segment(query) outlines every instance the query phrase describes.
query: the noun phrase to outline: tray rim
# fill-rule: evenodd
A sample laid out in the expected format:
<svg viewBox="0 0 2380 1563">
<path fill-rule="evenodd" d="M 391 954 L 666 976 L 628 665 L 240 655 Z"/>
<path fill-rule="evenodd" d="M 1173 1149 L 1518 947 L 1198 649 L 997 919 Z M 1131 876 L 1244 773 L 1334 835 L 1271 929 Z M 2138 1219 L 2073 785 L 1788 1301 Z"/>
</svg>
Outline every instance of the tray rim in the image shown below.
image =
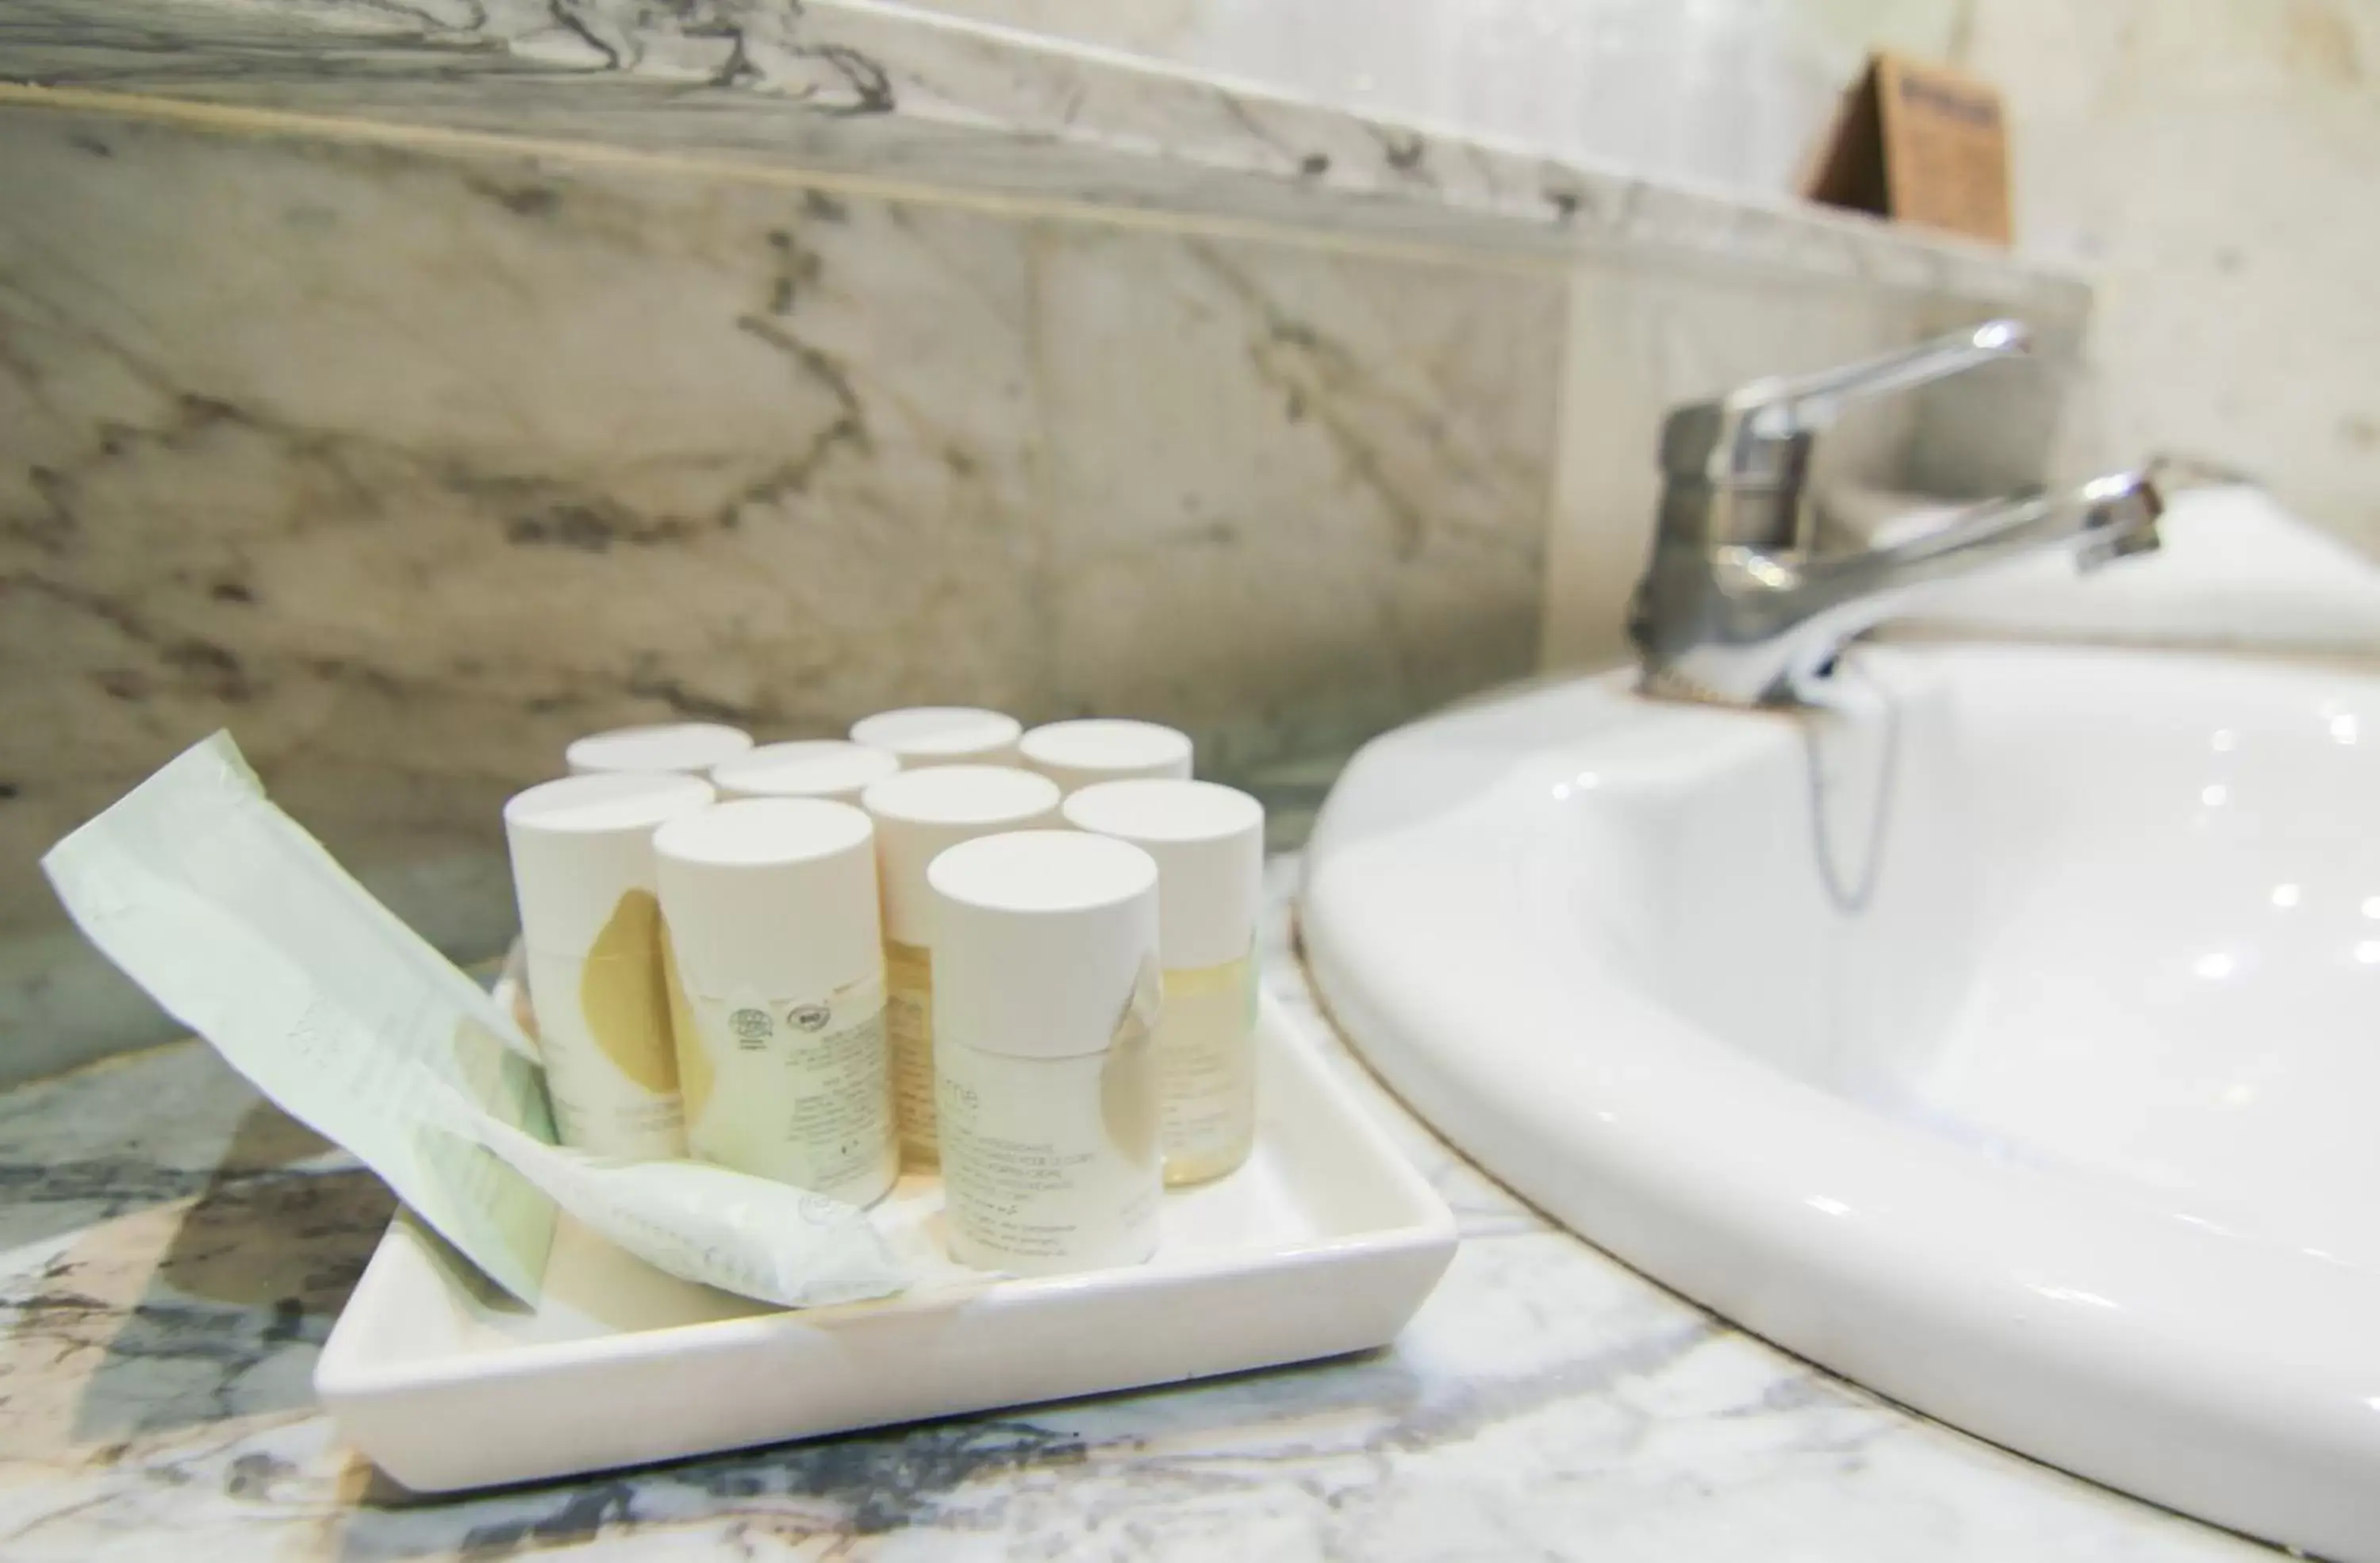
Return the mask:
<svg viewBox="0 0 2380 1563">
<path fill-rule="evenodd" d="M 1443 1250 L 1439 1277 L 1461 1242 L 1456 1218 L 1441 1194 L 1399 1149 L 1372 1112 L 1328 1071 L 1299 1019 L 1269 990 L 1261 996 L 1262 1024 L 1285 1060 L 1341 1106 L 1345 1122 L 1393 1183 L 1399 1201 L 1422 1213 L 1421 1218 L 1300 1242 L 1220 1252 L 1195 1259 L 1031 1278 L 982 1277 L 981 1281 L 808 1309 L 774 1309 L 741 1316 L 468 1351 L 377 1359 L 366 1354 L 348 1321 L 388 1287 L 408 1244 L 434 1270 L 463 1264 L 401 1204 L 390 1220 L 317 1358 L 311 1379 L 317 1399 L 337 1419 L 336 1402 L 606 1364 L 761 1345 L 797 1330 L 859 1318 L 892 1318 L 946 1313 L 989 1302 L 1002 1310 L 1030 1307 L 1042 1299 L 1092 1290 L 1121 1295 L 1193 1287 L 1256 1269 L 1276 1273 Z M 1415 1302 L 1416 1311 L 1438 1283 L 1435 1276 Z"/>
</svg>

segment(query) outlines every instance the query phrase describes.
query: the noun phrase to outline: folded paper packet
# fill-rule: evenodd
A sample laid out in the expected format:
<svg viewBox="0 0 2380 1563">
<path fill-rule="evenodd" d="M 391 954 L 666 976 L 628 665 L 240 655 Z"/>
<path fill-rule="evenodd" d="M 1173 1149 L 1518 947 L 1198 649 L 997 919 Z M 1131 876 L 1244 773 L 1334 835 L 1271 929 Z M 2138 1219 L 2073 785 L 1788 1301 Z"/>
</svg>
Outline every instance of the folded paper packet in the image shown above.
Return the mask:
<svg viewBox="0 0 2380 1563">
<path fill-rule="evenodd" d="M 310 835 L 271 803 L 228 733 L 218 733 L 188 750 L 45 854 L 42 866 L 75 922 L 101 951 L 285 1111 L 351 1151 L 492 1281 L 524 1303 L 536 1303 L 557 1208 L 658 1268 L 684 1278 L 792 1308 L 853 1301 L 902 1290 L 910 1275 L 863 1211 L 846 1203 L 700 1162 L 613 1163 L 557 1145 L 536 1055 L 511 1015 L 360 887 Z"/>
</svg>

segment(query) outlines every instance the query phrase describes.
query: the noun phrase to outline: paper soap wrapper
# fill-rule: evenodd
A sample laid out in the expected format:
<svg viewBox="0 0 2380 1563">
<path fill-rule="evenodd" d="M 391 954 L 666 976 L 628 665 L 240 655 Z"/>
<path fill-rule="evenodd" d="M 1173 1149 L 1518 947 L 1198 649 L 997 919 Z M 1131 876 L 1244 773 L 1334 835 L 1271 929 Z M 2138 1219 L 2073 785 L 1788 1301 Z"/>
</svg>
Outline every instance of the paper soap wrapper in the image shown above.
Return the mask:
<svg viewBox="0 0 2380 1563">
<path fill-rule="evenodd" d="M 899 1290 L 907 1278 L 858 1209 L 719 1169 L 671 1162 L 614 1166 L 559 1149 L 534 1053 L 508 1012 L 376 901 L 304 830 L 271 803 L 229 735 L 219 733 L 190 748 L 49 852 L 42 866 L 73 919 L 101 951 L 283 1109 L 350 1151 L 495 1284 L 525 1303 L 536 1303 L 558 1206 L 657 1267 L 693 1280 L 784 1304 L 848 1300 Z"/>
<path fill-rule="evenodd" d="M 671 1276 L 784 1307 L 799 1308 L 872 1299 L 905 1290 L 911 1277 L 862 1208 L 839 1199 L 694 1160 L 619 1162 L 539 1141 L 483 1114 L 474 1122 L 457 1121 L 456 1132 L 472 1137 L 533 1181 L 581 1224 Z"/>
</svg>

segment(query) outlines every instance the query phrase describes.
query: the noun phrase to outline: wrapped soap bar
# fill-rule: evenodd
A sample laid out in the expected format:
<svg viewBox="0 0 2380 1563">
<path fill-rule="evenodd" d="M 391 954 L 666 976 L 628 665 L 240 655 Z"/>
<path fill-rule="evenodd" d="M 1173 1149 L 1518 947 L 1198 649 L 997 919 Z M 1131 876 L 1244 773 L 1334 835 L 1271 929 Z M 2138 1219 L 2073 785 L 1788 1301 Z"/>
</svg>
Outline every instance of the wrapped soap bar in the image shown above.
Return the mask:
<svg viewBox="0 0 2380 1563">
<path fill-rule="evenodd" d="M 692 1160 L 622 1162 L 540 1141 L 455 1098 L 452 1129 L 501 1158 L 588 1228 L 671 1276 L 787 1307 L 817 1306 L 883 1296 L 906 1281 L 884 1238 L 858 1206 L 778 1182 Z"/>
<path fill-rule="evenodd" d="M 310 835 L 273 804 L 226 733 L 196 745 L 51 850 L 42 865 L 70 915 L 93 943 L 280 1107 L 356 1155 L 494 1283 L 526 1303 L 537 1301 L 557 1206 L 638 1257 L 679 1277 L 791 1307 L 899 1291 L 909 1274 L 862 1212 L 844 1202 L 679 1160 L 622 1164 L 559 1148 L 535 1056 L 508 1012 L 368 894 Z"/>
</svg>

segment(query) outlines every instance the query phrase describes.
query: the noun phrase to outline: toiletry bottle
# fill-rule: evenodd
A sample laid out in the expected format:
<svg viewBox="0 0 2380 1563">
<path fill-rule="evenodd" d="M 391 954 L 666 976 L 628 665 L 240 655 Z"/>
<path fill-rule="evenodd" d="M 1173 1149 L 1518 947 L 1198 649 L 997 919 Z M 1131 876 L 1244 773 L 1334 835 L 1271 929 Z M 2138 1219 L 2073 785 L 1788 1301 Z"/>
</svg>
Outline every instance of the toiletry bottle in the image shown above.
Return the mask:
<svg viewBox="0 0 2380 1563">
<path fill-rule="evenodd" d="M 895 753 L 905 769 L 959 764 L 1014 765 L 1021 726 L 1015 720 L 999 712 L 974 708 L 929 707 L 888 710 L 860 720 L 849 730 L 850 740 Z"/>
<path fill-rule="evenodd" d="M 889 1191 L 899 1172 L 883 1011 L 883 979 L 873 829 L 858 808 L 829 800 L 784 798 L 726 802 L 669 821 L 654 836 L 660 899 L 672 962 L 674 1030 L 688 1150 L 694 1157 L 865 1206 Z"/>
<path fill-rule="evenodd" d="M 692 722 L 625 727 L 585 736 L 572 742 L 565 750 L 566 767 L 572 774 L 673 771 L 705 776 L 714 765 L 751 749 L 754 741 L 742 730 L 718 723 Z"/>
<path fill-rule="evenodd" d="M 1058 824 L 1059 790 L 1047 779 L 1021 769 L 982 766 L 940 766 L 897 773 L 867 788 L 862 802 L 875 824 L 883 916 L 884 956 L 895 1096 L 904 1161 L 912 1167 L 931 1168 L 937 1160 L 929 866 L 945 849 L 983 835 Z"/>
<path fill-rule="evenodd" d="M 899 757 L 882 749 L 842 740 L 810 740 L 763 745 L 713 766 L 710 777 L 723 799 L 771 797 L 816 797 L 856 805 L 865 787 L 901 769 Z"/>
<path fill-rule="evenodd" d="M 1147 853 L 1123 842 L 1066 830 L 1029 830 L 986 837 L 946 850 L 931 865 L 937 1065 L 945 1205 L 953 1257 L 969 1266 L 1028 1276 L 1139 1263 L 1156 1249 L 1161 1184 L 1158 1094 L 1149 1036 L 1159 1010 L 1157 867 Z"/>
<path fill-rule="evenodd" d="M 1028 730 L 1019 741 L 1019 760 L 1024 767 L 1051 779 L 1067 794 L 1101 782 L 1142 778 L 1189 778 L 1192 773 L 1193 747 L 1190 738 L 1177 730 L 1151 722 L 1110 719 L 1079 719 L 1049 723 Z"/>
<path fill-rule="evenodd" d="M 662 823 L 710 806 L 713 789 L 698 777 L 664 773 L 575 776 L 532 787 L 506 802 L 504 817 L 521 923 L 525 972 L 557 1130 L 565 1145 L 629 1161 L 681 1157 L 685 1145 L 665 978 L 652 838 Z"/>
<path fill-rule="evenodd" d="M 1156 1041 L 1167 1184 L 1204 1181 L 1239 1167 L 1252 1148 L 1256 1120 L 1257 1064 L 1254 1033 L 1257 999 L 1255 940 L 1262 903 L 1264 811 L 1258 800 L 1233 789 L 1200 781 L 1141 780 L 1096 784 L 1070 795 L 1062 813 L 1078 829 L 1127 841 L 1146 850 L 1159 865 L 1164 1012 Z"/>
</svg>

